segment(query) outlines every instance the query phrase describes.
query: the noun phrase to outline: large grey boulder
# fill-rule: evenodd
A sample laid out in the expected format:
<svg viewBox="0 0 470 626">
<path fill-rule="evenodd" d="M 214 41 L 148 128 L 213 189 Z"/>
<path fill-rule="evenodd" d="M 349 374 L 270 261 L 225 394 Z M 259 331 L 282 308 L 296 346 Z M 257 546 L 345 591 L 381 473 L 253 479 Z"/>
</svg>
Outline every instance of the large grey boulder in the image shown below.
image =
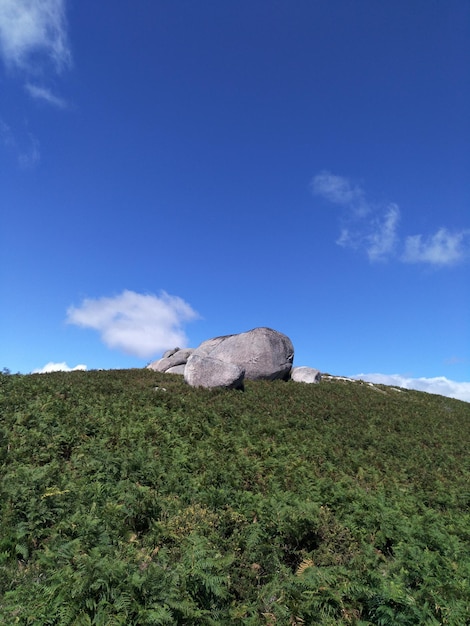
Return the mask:
<svg viewBox="0 0 470 626">
<path fill-rule="evenodd" d="M 171 369 L 186 364 L 187 360 L 194 350 L 193 348 L 182 349 L 176 348 L 176 349 L 167 351 L 162 358 L 149 364 L 147 367 L 156 371 L 163 372 L 167 372 Z M 180 371 L 176 372 L 174 369 L 171 373 L 180 373 Z"/>
<path fill-rule="evenodd" d="M 298 366 L 292 368 L 291 373 L 291 380 L 296 382 L 311 383 L 319 383 L 321 380 L 321 374 L 319 370 L 310 367 L 304 366 Z"/>
<path fill-rule="evenodd" d="M 186 382 L 193 387 L 222 387 L 239 389 L 243 389 L 243 381 L 245 373 L 244 369 L 238 365 L 207 356 L 194 353 L 189 357 L 184 370 L 184 377 Z"/>
<path fill-rule="evenodd" d="M 213 338 L 201 343 L 191 356 L 193 368 L 202 367 L 202 361 L 193 361 L 194 357 L 209 357 L 228 364 L 233 364 L 244 370 L 246 379 L 254 380 L 265 379 L 270 380 L 281 379 L 288 380 L 291 371 L 294 354 L 294 350 L 291 340 L 285 335 L 272 329 L 264 327 L 259 327 L 243 333 Z M 186 369 L 190 362 L 189 358 Z"/>
</svg>

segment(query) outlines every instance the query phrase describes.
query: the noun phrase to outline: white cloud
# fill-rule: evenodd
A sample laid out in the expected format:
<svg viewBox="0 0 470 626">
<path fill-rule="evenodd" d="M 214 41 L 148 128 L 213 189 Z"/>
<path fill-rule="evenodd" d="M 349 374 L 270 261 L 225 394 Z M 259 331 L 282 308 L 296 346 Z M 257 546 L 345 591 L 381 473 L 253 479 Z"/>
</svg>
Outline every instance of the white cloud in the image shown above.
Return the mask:
<svg viewBox="0 0 470 626">
<path fill-rule="evenodd" d="M 181 298 L 162 292 L 160 296 L 141 294 L 127 290 L 118 296 L 93 299 L 85 299 L 79 307 L 70 307 L 67 312 L 67 323 L 99 331 L 102 339 L 108 347 L 122 350 L 127 353 L 143 358 L 153 357 L 156 353 L 176 347 L 186 347 L 187 339 L 182 327 L 183 323 L 197 318 L 198 314 Z"/>
<path fill-rule="evenodd" d="M 58 108 L 65 108 L 67 105 L 66 101 L 52 93 L 50 89 L 29 83 L 26 83 L 25 88 L 28 93 L 35 99 L 42 100 Z"/>
<path fill-rule="evenodd" d="M 86 365 L 80 364 L 74 367 L 69 367 L 66 362 L 49 362 L 43 367 L 39 369 L 35 369 L 32 373 L 48 373 L 60 371 L 70 372 L 71 371 L 84 371 L 87 369 Z"/>
<path fill-rule="evenodd" d="M 430 378 L 423 377 L 419 378 L 412 378 L 397 374 L 390 375 L 377 373 L 366 374 L 362 373 L 352 377 L 353 379 L 362 380 L 369 382 L 417 390 L 459 399 L 470 403 L 470 382 L 458 382 L 450 380 L 443 376 Z"/>
<path fill-rule="evenodd" d="M 405 250 L 402 261 L 409 263 L 429 263 L 433 265 L 451 265 L 462 261 L 470 252 L 469 238 L 470 230 L 464 230 L 459 232 L 453 233 L 444 228 L 440 228 L 436 233 L 427 239 L 423 239 L 422 235 L 416 235 L 407 237 L 405 241 Z"/>
<path fill-rule="evenodd" d="M 0 48 L 5 64 L 9 67 L 16 67 L 25 71 L 34 72 L 37 68 L 38 61 L 45 56 L 53 63 L 55 70 L 59 72 L 71 62 L 71 55 L 67 39 L 65 12 L 65 0 L 0 0 Z"/>
</svg>

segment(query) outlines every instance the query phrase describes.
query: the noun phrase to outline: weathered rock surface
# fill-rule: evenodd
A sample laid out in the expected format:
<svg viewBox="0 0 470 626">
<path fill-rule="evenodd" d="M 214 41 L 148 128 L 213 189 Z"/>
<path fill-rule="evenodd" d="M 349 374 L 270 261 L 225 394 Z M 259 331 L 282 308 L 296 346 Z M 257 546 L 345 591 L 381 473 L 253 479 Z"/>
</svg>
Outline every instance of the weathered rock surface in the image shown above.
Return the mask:
<svg viewBox="0 0 470 626">
<path fill-rule="evenodd" d="M 319 370 L 310 367 L 304 366 L 300 366 L 296 367 L 293 367 L 291 371 L 291 380 L 296 382 L 311 383 L 319 383 L 321 380 L 321 374 Z"/>
<path fill-rule="evenodd" d="M 147 366 L 150 369 L 161 372 L 168 372 L 169 369 L 186 364 L 187 360 L 194 350 L 193 348 L 182 349 L 176 348 L 176 349 L 165 352 L 161 359 L 153 362 Z M 184 373 L 179 371 L 177 372 L 173 371 L 169 373 Z"/>
<path fill-rule="evenodd" d="M 205 387 L 222 387 L 239 389 L 243 389 L 243 382 L 245 374 L 245 370 L 239 365 L 208 356 L 196 354 L 196 352 L 189 357 L 184 370 L 184 377 L 186 382 L 190 385 L 196 387 L 200 386 Z"/>
<path fill-rule="evenodd" d="M 291 371 L 294 354 L 294 350 L 291 340 L 285 335 L 272 329 L 264 327 L 259 327 L 243 333 L 213 338 L 202 343 L 194 352 L 191 358 L 195 356 L 217 359 L 225 363 L 236 365 L 245 370 L 245 379 L 256 380 L 265 379 L 270 380 L 281 379 L 288 380 Z M 202 367 L 201 363 L 198 367 Z"/>
</svg>

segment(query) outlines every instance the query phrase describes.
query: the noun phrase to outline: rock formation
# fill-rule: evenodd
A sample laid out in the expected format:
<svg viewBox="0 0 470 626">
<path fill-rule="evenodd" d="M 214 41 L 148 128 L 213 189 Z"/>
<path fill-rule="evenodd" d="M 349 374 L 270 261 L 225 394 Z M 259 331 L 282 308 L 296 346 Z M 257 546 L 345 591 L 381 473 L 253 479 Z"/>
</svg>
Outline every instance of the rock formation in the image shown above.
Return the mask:
<svg viewBox="0 0 470 626">
<path fill-rule="evenodd" d="M 243 333 L 217 337 L 204 341 L 195 349 L 189 348 L 185 349 L 175 348 L 164 353 L 162 358 L 148 365 L 148 368 L 161 372 L 184 375 L 186 381 L 190 386 L 221 387 L 243 389 L 243 379 L 256 380 L 274 380 L 278 379 L 309 383 L 319 383 L 322 377 L 318 370 L 308 367 L 293 367 L 294 350 L 291 340 L 285 335 L 267 327 L 259 327 Z"/>
</svg>

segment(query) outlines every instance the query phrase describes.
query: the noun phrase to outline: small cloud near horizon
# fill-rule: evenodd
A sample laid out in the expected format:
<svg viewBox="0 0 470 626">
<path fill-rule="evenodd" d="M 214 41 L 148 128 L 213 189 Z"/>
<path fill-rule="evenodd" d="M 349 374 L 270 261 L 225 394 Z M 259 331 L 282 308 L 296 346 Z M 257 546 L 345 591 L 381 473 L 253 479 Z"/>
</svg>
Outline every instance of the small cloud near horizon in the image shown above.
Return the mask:
<svg viewBox="0 0 470 626">
<path fill-rule="evenodd" d="M 386 204 L 373 202 L 368 199 L 364 189 L 358 184 L 352 183 L 348 178 L 334 174 L 325 170 L 314 176 L 311 182 L 312 193 L 331 203 L 342 207 L 340 235 L 336 241 L 338 245 L 365 252 L 371 262 L 382 261 L 395 258 L 404 263 L 426 264 L 438 267 L 454 265 L 470 257 L 470 229 L 464 229 L 453 233 L 442 227 L 435 234 L 425 237 L 420 234 L 406 237 L 401 241 L 397 233 L 398 224 L 400 219 L 400 210 L 397 204 L 393 203 Z M 398 253 L 399 246 L 403 249 L 403 253 Z"/>
<path fill-rule="evenodd" d="M 93 299 L 85 299 L 79 307 L 71 306 L 67 311 L 67 323 L 84 328 L 88 328 L 98 331 L 103 342 L 111 349 L 117 349 L 140 358 L 150 358 L 167 349 L 177 347 L 186 347 L 188 340 L 183 330 L 183 324 L 200 317 L 182 298 L 161 292 L 160 297 L 152 294 L 140 294 L 126 289 L 122 294 L 112 297 L 104 297 Z"/>
<path fill-rule="evenodd" d="M 41 368 L 33 370 L 32 374 L 33 373 L 48 373 L 62 371 L 68 372 L 75 371 L 86 371 L 88 366 L 81 364 L 77 365 L 74 367 L 69 367 L 66 362 L 50 362 Z"/>
<path fill-rule="evenodd" d="M 356 380 L 362 380 L 368 382 L 416 390 L 445 396 L 461 400 L 466 402 L 470 402 L 470 382 L 459 382 L 451 380 L 443 376 L 429 378 L 425 377 L 413 378 L 397 374 L 390 375 L 377 373 L 362 373 L 350 377 Z"/>
</svg>

